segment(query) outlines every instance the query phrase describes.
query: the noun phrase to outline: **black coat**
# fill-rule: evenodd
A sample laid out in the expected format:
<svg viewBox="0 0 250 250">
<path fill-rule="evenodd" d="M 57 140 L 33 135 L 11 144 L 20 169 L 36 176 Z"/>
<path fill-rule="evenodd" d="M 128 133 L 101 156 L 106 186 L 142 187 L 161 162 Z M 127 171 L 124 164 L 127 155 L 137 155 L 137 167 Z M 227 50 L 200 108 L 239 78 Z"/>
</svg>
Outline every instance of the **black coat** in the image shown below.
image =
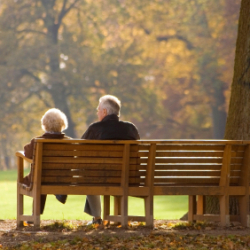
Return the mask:
<svg viewBox="0 0 250 250">
<path fill-rule="evenodd" d="M 81 138 L 84 139 L 109 140 L 136 140 L 140 139 L 140 137 L 137 129 L 134 124 L 133 124 L 129 122 L 119 121 L 119 117 L 117 115 L 111 114 L 113 115 L 108 115 L 104 117 L 102 121 L 91 124 L 84 134 L 83 134 Z"/>
</svg>

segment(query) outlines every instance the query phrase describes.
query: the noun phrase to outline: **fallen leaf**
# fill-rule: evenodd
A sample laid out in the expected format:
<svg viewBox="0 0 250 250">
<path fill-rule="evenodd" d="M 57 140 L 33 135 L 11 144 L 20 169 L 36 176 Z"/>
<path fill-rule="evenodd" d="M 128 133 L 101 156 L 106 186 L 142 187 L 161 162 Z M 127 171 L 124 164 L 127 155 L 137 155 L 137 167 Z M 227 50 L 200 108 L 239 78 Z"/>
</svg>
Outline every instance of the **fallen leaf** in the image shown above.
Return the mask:
<svg viewBox="0 0 250 250">
<path fill-rule="evenodd" d="M 108 220 L 103 220 L 103 225 L 106 226 L 110 223 L 109 222 Z"/>
</svg>

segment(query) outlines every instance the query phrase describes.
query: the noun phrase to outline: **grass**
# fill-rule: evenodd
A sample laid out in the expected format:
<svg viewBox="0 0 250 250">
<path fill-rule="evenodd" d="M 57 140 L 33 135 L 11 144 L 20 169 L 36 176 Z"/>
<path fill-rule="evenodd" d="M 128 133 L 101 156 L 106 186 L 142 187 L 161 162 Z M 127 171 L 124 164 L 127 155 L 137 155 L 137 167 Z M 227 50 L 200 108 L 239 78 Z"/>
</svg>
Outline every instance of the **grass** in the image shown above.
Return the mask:
<svg viewBox="0 0 250 250">
<path fill-rule="evenodd" d="M 85 196 L 77 195 L 71 195 L 69 196 L 65 205 L 59 203 L 53 195 L 49 195 L 47 198 L 44 214 L 41 217 L 41 219 L 70 220 L 74 219 L 79 220 L 89 220 L 92 218 L 83 212 L 84 205 L 85 201 Z M 0 171 L 0 182 L 1 198 L 0 219 L 16 219 L 16 188 L 17 170 L 10 170 L 8 171 Z M 156 196 L 154 199 L 154 219 L 178 219 L 187 212 L 188 206 L 188 196 Z M 144 207 L 142 199 L 130 197 L 129 200 L 129 215 L 144 215 Z M 32 199 L 28 197 L 25 197 L 24 204 L 24 210 L 26 214 L 31 214 Z M 25 174 L 29 173 L 26 169 Z"/>
</svg>

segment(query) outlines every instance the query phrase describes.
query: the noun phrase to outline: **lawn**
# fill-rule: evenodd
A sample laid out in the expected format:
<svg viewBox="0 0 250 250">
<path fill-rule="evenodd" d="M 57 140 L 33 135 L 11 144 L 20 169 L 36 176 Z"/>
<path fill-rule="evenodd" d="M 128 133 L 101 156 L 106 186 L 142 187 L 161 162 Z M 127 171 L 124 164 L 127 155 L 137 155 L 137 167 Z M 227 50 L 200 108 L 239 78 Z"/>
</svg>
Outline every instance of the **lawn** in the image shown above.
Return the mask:
<svg viewBox="0 0 250 250">
<path fill-rule="evenodd" d="M 92 218 L 83 212 L 83 209 L 85 201 L 85 196 L 72 195 L 68 197 L 68 199 L 65 205 L 58 202 L 53 195 L 49 195 L 47 198 L 45 210 L 44 214 L 41 217 L 41 219 L 56 219 L 60 220 L 65 219 L 69 220 L 72 219 L 77 219 L 88 220 Z M 16 186 L 17 170 L 12 170 L 10 171 L 0 171 L 0 188 L 1 192 L 0 219 L 16 219 Z M 186 213 L 188 208 L 188 200 L 187 196 L 158 196 L 154 198 L 154 219 L 179 219 L 182 215 Z M 129 198 L 129 215 L 144 215 L 144 206 L 142 200 L 137 198 Z M 25 205 L 24 210 L 26 214 L 31 213 L 31 207 L 32 201 L 28 196 L 25 200 Z"/>
</svg>

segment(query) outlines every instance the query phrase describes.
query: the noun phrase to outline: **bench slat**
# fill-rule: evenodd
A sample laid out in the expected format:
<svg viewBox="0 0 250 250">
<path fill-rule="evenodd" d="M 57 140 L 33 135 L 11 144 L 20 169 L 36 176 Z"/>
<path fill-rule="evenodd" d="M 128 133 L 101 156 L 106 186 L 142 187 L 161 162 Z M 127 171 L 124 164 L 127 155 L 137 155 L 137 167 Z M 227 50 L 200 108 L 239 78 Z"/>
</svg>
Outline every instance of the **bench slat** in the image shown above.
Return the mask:
<svg viewBox="0 0 250 250">
<path fill-rule="evenodd" d="M 198 150 L 209 151 L 219 151 L 223 152 L 225 146 L 223 145 L 203 145 L 184 144 L 180 143 L 180 145 L 174 144 L 176 145 L 169 144 L 171 145 L 157 144 L 156 149 L 156 151 L 162 151 L 166 150 L 168 151 L 172 151 L 179 150 L 177 151 L 183 150 L 187 150 L 194 151 Z"/>
<path fill-rule="evenodd" d="M 157 170 L 174 170 L 172 169 L 181 170 L 201 170 L 199 169 L 206 170 L 220 170 L 221 168 L 221 164 L 196 164 L 198 165 L 190 164 L 170 164 L 160 165 L 161 164 L 155 166 L 156 171 Z"/>
<path fill-rule="evenodd" d="M 99 164 L 103 163 L 108 164 L 106 163 L 117 164 L 122 163 L 122 158 L 100 158 L 82 157 L 43 157 L 43 158 L 42 162 L 45 163 L 101 163 Z M 136 164 L 138 160 L 135 158 L 131 158 L 130 160 L 130 164 Z"/>
<path fill-rule="evenodd" d="M 73 171 L 69 170 L 43 170 L 42 172 L 42 176 L 45 177 L 51 177 L 55 176 L 59 177 L 76 176 L 95 177 L 101 176 L 102 177 L 121 177 L 121 170 L 115 171 L 110 171 L 112 170 L 106 171 L 102 171 L 80 170 Z M 129 176 L 138 177 L 144 175 L 137 171 L 129 171 Z"/>
<path fill-rule="evenodd" d="M 96 183 L 101 184 L 99 183 L 103 183 L 105 185 L 111 184 L 115 184 L 120 185 L 121 181 L 121 178 L 119 177 L 104 177 L 100 176 L 94 177 L 80 177 L 82 176 L 76 177 L 62 177 L 59 176 L 55 177 L 43 177 L 42 180 L 42 184 L 46 184 L 45 183 L 48 185 L 50 183 L 59 184 L 73 184 L 77 185 L 86 184 L 90 184 L 94 185 Z M 129 178 L 129 183 L 138 183 L 138 178 Z"/>
<path fill-rule="evenodd" d="M 55 144 L 57 143 L 52 144 L 48 144 L 44 143 L 44 150 L 51 150 L 59 151 L 57 150 L 64 151 L 72 150 L 81 151 L 123 151 L 123 145 L 111 145 L 103 144 L 98 145 L 86 144 Z"/>
<path fill-rule="evenodd" d="M 100 170 L 104 169 L 109 170 L 114 170 L 121 169 L 121 164 L 102 163 L 103 164 L 95 163 L 97 164 L 87 163 L 79 163 L 75 164 L 70 162 L 68 163 L 44 163 L 43 165 L 43 169 L 53 169 L 57 170 L 58 169 L 88 169 Z M 130 170 L 133 170 L 146 169 L 146 167 L 142 165 L 134 164 L 130 164 Z"/>
<path fill-rule="evenodd" d="M 184 177 L 185 176 L 189 177 L 190 176 L 208 177 L 211 176 L 211 177 L 218 176 L 216 177 L 220 176 L 221 171 L 155 171 L 154 176 L 165 176 L 167 177 L 172 176 L 176 176 L 176 177 L 180 176 Z"/>
<path fill-rule="evenodd" d="M 44 150 L 43 153 L 44 156 L 55 156 L 62 157 L 60 156 L 67 157 L 71 156 L 84 157 L 108 157 L 119 158 L 123 157 L 123 152 L 121 151 L 71 151 L 55 151 L 57 150 L 52 151 L 48 150 Z M 135 158 L 133 157 L 138 157 L 138 153 L 136 152 L 131 152 L 130 155 L 130 157 Z"/>
<path fill-rule="evenodd" d="M 190 163 L 188 164 L 197 163 L 221 163 L 222 161 L 222 159 L 220 158 L 193 158 L 189 157 L 191 158 L 168 158 L 162 159 L 156 158 L 155 160 L 156 164 L 161 163 Z M 140 159 L 140 162 L 143 163 L 147 163 L 147 159 Z"/>
</svg>

